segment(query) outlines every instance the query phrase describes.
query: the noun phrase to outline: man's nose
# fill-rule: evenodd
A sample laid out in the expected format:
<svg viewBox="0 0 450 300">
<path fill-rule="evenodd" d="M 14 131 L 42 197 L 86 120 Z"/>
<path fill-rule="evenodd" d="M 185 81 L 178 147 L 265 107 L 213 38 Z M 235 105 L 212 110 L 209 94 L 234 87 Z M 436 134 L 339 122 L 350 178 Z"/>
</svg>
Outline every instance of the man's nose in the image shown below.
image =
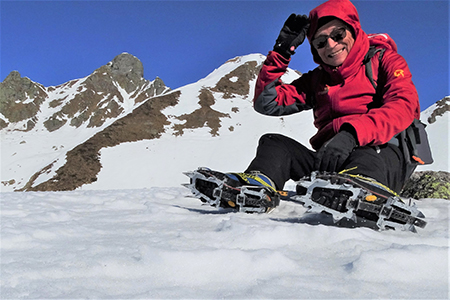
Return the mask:
<svg viewBox="0 0 450 300">
<path fill-rule="evenodd" d="M 331 38 L 331 37 L 328 37 L 327 42 L 327 44 L 329 48 L 332 48 L 338 43 Z"/>
</svg>

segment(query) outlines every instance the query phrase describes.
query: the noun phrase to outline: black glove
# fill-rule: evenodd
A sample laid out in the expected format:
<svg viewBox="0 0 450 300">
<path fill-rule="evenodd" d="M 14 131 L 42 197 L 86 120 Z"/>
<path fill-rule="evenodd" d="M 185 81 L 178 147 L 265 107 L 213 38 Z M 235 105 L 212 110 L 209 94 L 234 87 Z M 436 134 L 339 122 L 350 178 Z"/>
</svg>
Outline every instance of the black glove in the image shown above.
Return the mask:
<svg viewBox="0 0 450 300">
<path fill-rule="evenodd" d="M 324 144 L 318 151 L 315 163 L 315 169 L 319 171 L 323 171 L 336 172 L 344 163 L 352 151 L 357 145 L 356 140 L 354 135 L 348 131 L 344 130 L 341 131 L 331 139 Z"/>
<path fill-rule="evenodd" d="M 305 38 L 310 25 L 310 19 L 305 15 L 301 15 L 291 14 L 284 24 L 277 39 L 273 50 L 284 56 L 285 58 L 289 59 L 291 55 L 295 54 L 295 50 L 298 46 L 302 44 Z"/>
</svg>

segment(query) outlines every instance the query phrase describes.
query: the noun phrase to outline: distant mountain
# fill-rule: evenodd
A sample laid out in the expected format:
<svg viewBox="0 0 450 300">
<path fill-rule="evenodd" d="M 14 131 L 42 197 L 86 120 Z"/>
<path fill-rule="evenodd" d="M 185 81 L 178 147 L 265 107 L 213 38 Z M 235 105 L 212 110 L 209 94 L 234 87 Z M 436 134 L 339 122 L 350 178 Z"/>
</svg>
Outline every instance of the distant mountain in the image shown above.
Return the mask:
<svg viewBox="0 0 450 300">
<path fill-rule="evenodd" d="M 64 84 L 54 87 L 46 87 L 27 78 L 22 76 L 16 71 L 11 72 L 0 85 L 0 121 L 2 148 L 2 183 L 15 189 L 23 188 L 25 183 L 38 171 L 50 163 L 55 164 L 62 163 L 66 152 L 107 127 L 115 121 L 127 115 L 150 98 L 169 92 L 170 88 L 166 87 L 160 78 L 150 81 L 143 78 L 143 67 L 139 59 L 128 53 L 122 53 L 116 57 L 108 64 L 99 68 L 87 77 L 70 81 Z"/>
<path fill-rule="evenodd" d="M 141 62 L 131 54 L 123 53 L 114 58 L 110 63 L 101 67 L 85 78 L 73 80 L 59 86 L 47 88 L 24 77 L 24 78 L 16 71 L 11 72 L 0 85 L 0 129 L 29 131 L 40 125 L 50 132 L 56 131 L 67 124 L 77 128 L 84 124 L 89 128 L 100 127 L 109 119 L 114 119 L 130 111 L 136 106 L 143 101 L 171 90 L 166 87 L 161 79 L 157 78 L 153 81 L 149 81 L 143 78 L 143 67 Z"/>
<path fill-rule="evenodd" d="M 268 132 L 283 133 L 309 146 L 308 140 L 315 132 L 312 111 L 285 117 L 269 117 L 258 114 L 252 109 L 252 100 L 257 75 L 266 56 L 253 54 L 231 59 L 207 76 L 194 83 L 171 91 L 158 78 L 151 82 L 143 79 L 142 65 L 137 58 L 129 54 L 121 54 L 108 64 L 98 69 L 88 77 L 72 81 L 57 87 L 46 88 L 14 72 L 0 85 L 2 156 L 1 190 L 6 191 L 18 190 L 39 191 L 85 189 L 126 189 L 162 186 L 176 186 L 188 180 L 181 172 L 204 166 L 226 171 L 243 171 L 254 156 L 259 137 Z M 289 68 L 282 80 L 290 82 L 302 75 Z M 444 112 L 440 115 L 436 114 L 436 122 L 428 127 L 438 126 L 448 114 Z M 19 113 L 20 109 L 25 107 L 25 113 Z"/>
</svg>

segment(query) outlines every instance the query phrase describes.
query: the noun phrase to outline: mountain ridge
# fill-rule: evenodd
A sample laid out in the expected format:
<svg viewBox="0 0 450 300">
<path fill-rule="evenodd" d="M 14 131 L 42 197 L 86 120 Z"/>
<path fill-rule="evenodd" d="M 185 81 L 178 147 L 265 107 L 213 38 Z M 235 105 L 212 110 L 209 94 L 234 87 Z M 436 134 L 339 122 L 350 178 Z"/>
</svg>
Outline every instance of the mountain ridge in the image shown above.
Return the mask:
<svg viewBox="0 0 450 300">
<path fill-rule="evenodd" d="M 9 124 L 15 125 L 9 130 L 19 130 L 28 131 L 34 128 L 38 122 L 42 122 L 45 128 L 51 132 L 59 129 L 67 123 L 74 127 L 78 127 L 87 122 L 89 127 L 100 127 L 108 118 L 116 118 L 137 104 L 148 98 L 164 93 L 170 90 L 160 78 L 150 81 L 143 78 L 143 67 L 141 62 L 131 54 L 123 53 L 114 58 L 111 62 L 97 69 L 89 75 L 83 78 L 71 80 L 60 85 L 47 87 L 35 82 L 26 77 L 22 77 L 18 71 L 12 71 L 0 85 L 0 119 L 1 129 L 7 128 Z"/>
</svg>

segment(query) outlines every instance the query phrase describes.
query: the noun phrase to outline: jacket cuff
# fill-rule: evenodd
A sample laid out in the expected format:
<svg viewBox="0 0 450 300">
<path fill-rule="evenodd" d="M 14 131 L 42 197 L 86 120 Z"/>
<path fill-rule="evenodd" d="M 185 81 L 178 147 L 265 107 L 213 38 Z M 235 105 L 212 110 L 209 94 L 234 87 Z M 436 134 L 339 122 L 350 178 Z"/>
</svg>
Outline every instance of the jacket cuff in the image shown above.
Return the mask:
<svg viewBox="0 0 450 300">
<path fill-rule="evenodd" d="M 268 57 L 270 57 L 275 61 L 282 64 L 287 65 L 288 65 L 291 60 L 291 58 L 287 58 L 275 51 L 269 51 L 269 53 Z"/>
</svg>

